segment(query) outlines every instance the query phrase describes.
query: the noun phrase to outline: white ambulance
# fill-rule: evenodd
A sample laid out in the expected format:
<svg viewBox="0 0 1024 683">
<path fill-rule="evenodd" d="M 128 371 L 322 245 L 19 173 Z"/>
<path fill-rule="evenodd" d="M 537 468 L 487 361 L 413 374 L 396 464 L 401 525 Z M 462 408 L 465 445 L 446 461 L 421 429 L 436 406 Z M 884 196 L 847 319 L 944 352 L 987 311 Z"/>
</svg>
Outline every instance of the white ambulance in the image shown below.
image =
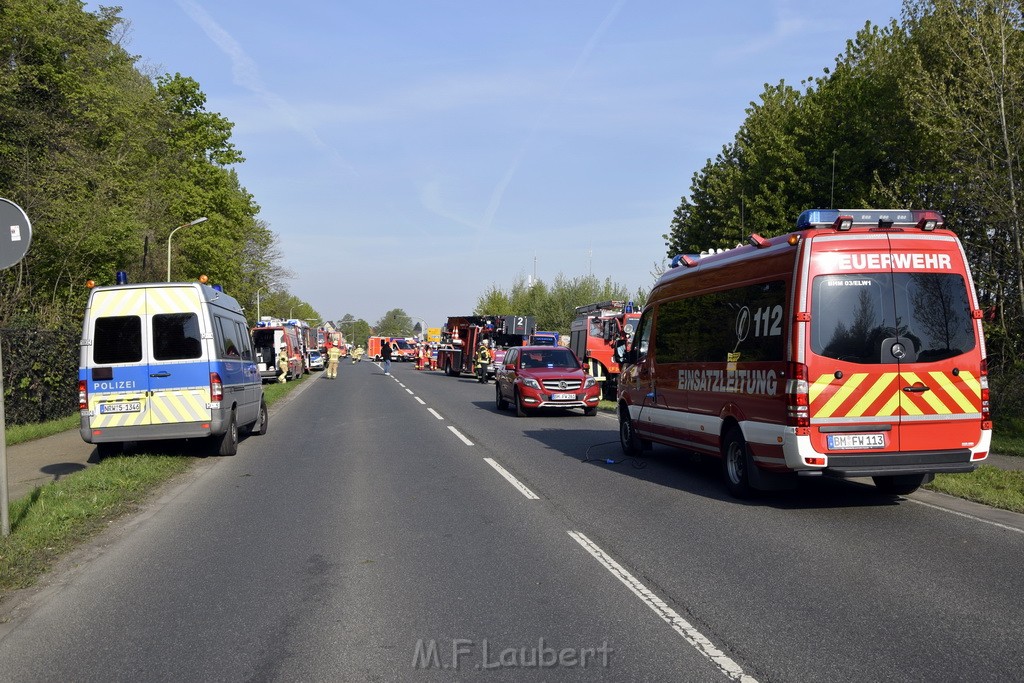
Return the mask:
<svg viewBox="0 0 1024 683">
<path fill-rule="evenodd" d="M 795 233 L 769 238 L 752 235 L 748 245 L 701 255 L 680 255 L 655 285 L 640 320 L 620 378 L 618 401 L 621 444 L 631 454 L 656 442 L 720 458 L 728 489 L 734 494 L 793 485 L 796 476 L 871 477 L 878 488 L 893 495 L 911 492 L 937 474 L 973 471 L 988 455 L 992 432 L 981 312 L 962 245 L 937 211 L 877 210 L 810 210 L 800 215 Z"/>
<path fill-rule="evenodd" d="M 80 432 L 85 442 L 95 444 L 101 458 L 121 451 L 125 442 L 153 440 L 209 438 L 219 455 L 236 454 L 240 427 L 255 434 L 265 434 L 269 423 L 260 374 L 255 361 L 247 323 L 238 302 L 215 287 L 196 282 L 176 283 L 124 284 L 92 289 L 85 313 L 80 350 L 79 388 Z"/>
</svg>

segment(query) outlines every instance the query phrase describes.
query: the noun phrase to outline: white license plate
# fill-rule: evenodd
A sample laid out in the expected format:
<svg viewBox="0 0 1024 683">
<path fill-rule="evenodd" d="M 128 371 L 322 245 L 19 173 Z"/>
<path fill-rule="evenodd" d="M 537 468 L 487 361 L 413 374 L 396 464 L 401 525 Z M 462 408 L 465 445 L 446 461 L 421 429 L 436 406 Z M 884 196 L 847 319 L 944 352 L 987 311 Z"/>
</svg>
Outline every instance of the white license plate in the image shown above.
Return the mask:
<svg viewBox="0 0 1024 683">
<path fill-rule="evenodd" d="M 553 393 L 552 396 L 552 400 L 575 400 L 577 396 L 573 393 Z"/>
<path fill-rule="evenodd" d="M 829 450 L 848 450 L 871 449 L 879 449 L 885 447 L 885 442 L 884 435 L 880 433 L 874 433 L 870 434 L 833 434 L 827 435 L 827 445 Z"/>
<path fill-rule="evenodd" d="M 103 414 L 120 413 L 137 412 L 141 411 L 141 402 L 122 402 L 120 403 L 110 403 L 100 404 L 100 413 Z"/>
</svg>

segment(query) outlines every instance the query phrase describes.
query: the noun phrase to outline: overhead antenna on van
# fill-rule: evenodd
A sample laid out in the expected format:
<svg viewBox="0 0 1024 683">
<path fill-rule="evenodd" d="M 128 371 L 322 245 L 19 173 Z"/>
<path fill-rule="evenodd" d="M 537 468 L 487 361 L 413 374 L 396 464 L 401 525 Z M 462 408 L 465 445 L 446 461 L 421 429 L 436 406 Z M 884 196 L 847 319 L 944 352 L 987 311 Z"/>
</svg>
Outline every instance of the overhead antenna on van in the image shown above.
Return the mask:
<svg viewBox="0 0 1024 683">
<path fill-rule="evenodd" d="M 835 176 L 836 160 L 837 154 L 837 150 L 833 149 L 832 171 L 831 188 L 830 195 L 830 199 L 829 208 L 835 207 L 834 198 Z"/>
</svg>

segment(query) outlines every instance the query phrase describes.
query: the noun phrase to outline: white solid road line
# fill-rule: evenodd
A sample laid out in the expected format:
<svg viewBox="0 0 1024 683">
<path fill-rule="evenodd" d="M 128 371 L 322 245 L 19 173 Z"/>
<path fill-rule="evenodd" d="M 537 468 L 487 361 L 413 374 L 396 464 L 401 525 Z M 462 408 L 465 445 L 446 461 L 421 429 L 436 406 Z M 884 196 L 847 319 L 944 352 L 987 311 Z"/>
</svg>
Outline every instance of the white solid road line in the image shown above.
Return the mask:
<svg viewBox="0 0 1024 683">
<path fill-rule="evenodd" d="M 739 665 L 719 649 L 708 639 L 640 582 L 582 533 L 568 530 L 569 535 L 624 584 L 700 653 L 714 663 L 729 679 L 746 683 L 757 683 L 756 679 L 744 673 Z"/>
<path fill-rule="evenodd" d="M 484 458 L 485 461 L 527 498 L 533 500 L 539 500 L 539 496 L 535 494 L 492 458 Z"/>
</svg>

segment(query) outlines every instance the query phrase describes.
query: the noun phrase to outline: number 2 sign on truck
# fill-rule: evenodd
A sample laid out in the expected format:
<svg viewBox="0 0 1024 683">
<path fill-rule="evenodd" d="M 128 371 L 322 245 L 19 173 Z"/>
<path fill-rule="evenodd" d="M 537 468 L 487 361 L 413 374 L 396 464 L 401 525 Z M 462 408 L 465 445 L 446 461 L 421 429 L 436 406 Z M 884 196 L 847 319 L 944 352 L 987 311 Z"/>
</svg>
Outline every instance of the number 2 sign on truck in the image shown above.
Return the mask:
<svg viewBox="0 0 1024 683">
<path fill-rule="evenodd" d="M 700 256 L 680 255 L 655 285 L 625 357 L 618 395 L 620 441 L 626 453 L 636 453 L 655 442 L 720 457 L 727 487 L 734 496 L 747 496 L 753 490 L 793 487 L 798 476 L 869 477 L 887 494 L 908 494 L 940 473 L 971 472 L 988 456 L 992 428 L 981 312 L 962 245 L 937 211 L 877 210 L 810 210 L 800 215 L 796 232 L 772 238 L 751 235 L 749 245 Z"/>
</svg>

